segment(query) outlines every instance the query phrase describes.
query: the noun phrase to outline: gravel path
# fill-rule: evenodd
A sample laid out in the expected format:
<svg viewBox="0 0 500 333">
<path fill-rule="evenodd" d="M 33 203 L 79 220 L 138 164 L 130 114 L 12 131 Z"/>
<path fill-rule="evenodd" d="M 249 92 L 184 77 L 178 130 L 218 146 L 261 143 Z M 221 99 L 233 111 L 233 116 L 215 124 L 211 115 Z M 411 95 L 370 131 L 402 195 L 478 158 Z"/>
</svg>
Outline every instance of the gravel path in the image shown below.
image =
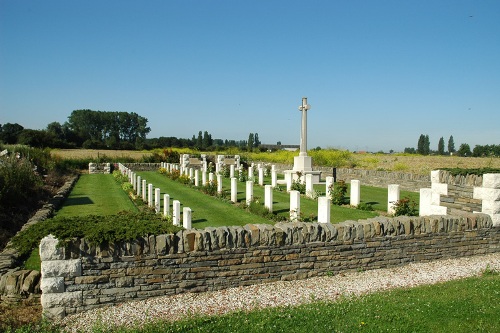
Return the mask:
<svg viewBox="0 0 500 333">
<path fill-rule="evenodd" d="M 93 310 L 66 317 L 61 323 L 70 332 L 90 332 L 92 325 L 101 322 L 104 328 L 120 325 L 130 327 L 147 321 L 159 319 L 178 320 L 194 314 L 215 315 L 241 310 L 302 304 L 315 300 L 334 300 L 343 295 L 357 295 L 395 288 L 431 284 L 478 275 L 487 268 L 500 272 L 500 253 L 487 255 L 443 260 L 426 263 L 414 263 L 401 267 L 360 272 L 345 273 L 329 277 L 319 277 L 295 281 L 283 281 L 251 286 L 235 288 L 212 292 L 179 294 L 174 296 L 159 297 L 146 300 L 126 303 L 120 305 Z"/>
</svg>

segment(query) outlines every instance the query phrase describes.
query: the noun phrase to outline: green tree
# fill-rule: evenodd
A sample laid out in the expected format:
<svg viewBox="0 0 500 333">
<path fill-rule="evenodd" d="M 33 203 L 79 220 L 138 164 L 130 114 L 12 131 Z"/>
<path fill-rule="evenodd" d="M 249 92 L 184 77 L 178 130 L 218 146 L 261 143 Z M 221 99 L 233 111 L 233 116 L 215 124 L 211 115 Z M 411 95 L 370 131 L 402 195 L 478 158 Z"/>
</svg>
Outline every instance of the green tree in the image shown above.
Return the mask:
<svg viewBox="0 0 500 333">
<path fill-rule="evenodd" d="M 448 153 L 451 154 L 455 152 L 455 146 L 453 136 L 451 135 L 448 141 Z"/>
<path fill-rule="evenodd" d="M 14 144 L 18 142 L 18 138 L 22 131 L 23 131 L 24 127 L 16 123 L 12 124 L 13 123 L 5 123 L 0 129 L 1 129 L 0 134 L 0 141 L 1 141 L 6 144 Z"/>
<path fill-rule="evenodd" d="M 462 144 L 461 144 L 457 153 L 460 156 L 470 156 L 472 155 L 469 144 L 464 143 Z"/>
<path fill-rule="evenodd" d="M 422 134 L 421 134 L 418 141 L 417 149 L 417 153 L 423 155 L 424 155 L 425 140 L 425 136 Z"/>
<path fill-rule="evenodd" d="M 248 144 L 247 142 L 248 147 L 248 151 L 252 151 L 252 150 L 254 143 L 254 133 L 249 133 Z"/>
<path fill-rule="evenodd" d="M 444 149 L 445 145 L 444 143 L 444 139 L 442 136 L 439 140 L 438 145 L 438 154 L 440 155 L 444 155 L 445 153 Z"/>
<path fill-rule="evenodd" d="M 196 147 L 201 150 L 201 149 L 205 148 L 203 146 L 203 140 L 202 131 L 199 131 L 196 143 Z"/>
<path fill-rule="evenodd" d="M 254 136 L 254 147 L 256 148 L 260 146 L 261 142 L 260 142 L 258 133 L 255 133 Z"/>
<path fill-rule="evenodd" d="M 425 135 L 424 140 L 424 151 L 423 155 L 429 155 L 430 153 L 430 143 L 429 136 L 427 135 Z"/>
</svg>

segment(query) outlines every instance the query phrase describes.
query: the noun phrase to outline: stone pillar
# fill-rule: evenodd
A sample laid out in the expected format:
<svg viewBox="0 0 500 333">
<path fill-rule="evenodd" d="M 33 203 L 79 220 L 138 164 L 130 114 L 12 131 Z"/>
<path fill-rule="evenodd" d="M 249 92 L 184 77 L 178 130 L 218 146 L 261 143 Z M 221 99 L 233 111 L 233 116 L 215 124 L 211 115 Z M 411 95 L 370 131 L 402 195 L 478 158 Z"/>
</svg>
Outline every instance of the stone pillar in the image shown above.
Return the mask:
<svg viewBox="0 0 500 333">
<path fill-rule="evenodd" d="M 482 187 L 474 187 L 473 192 L 473 199 L 482 199 L 482 211 L 480 212 L 490 215 L 494 226 L 500 226 L 500 174 L 484 174 Z"/>
<path fill-rule="evenodd" d="M 153 207 L 153 184 L 148 184 L 148 207 Z"/>
<path fill-rule="evenodd" d="M 233 177 L 231 179 L 231 201 L 234 203 L 238 202 L 237 201 L 237 178 Z"/>
<path fill-rule="evenodd" d="M 163 199 L 164 203 L 164 216 L 168 216 L 170 213 L 170 198 L 169 194 L 164 194 Z"/>
<path fill-rule="evenodd" d="M 260 186 L 263 186 L 264 184 L 264 170 L 262 167 L 258 169 L 259 183 Z"/>
<path fill-rule="evenodd" d="M 246 183 L 246 204 L 249 205 L 253 199 L 253 181 L 249 180 Z"/>
<path fill-rule="evenodd" d="M 277 186 L 277 171 L 273 169 L 271 172 L 271 184 L 273 188 Z"/>
<path fill-rule="evenodd" d="M 300 192 L 295 190 L 291 191 L 290 192 L 290 220 L 292 221 L 296 221 L 299 219 L 300 215 Z"/>
<path fill-rule="evenodd" d="M 173 212 L 172 217 L 173 225 L 178 226 L 180 225 L 180 201 L 178 200 L 173 200 Z"/>
<path fill-rule="evenodd" d="M 65 317 L 67 312 L 72 313 L 78 307 L 83 306 L 83 293 L 81 290 L 75 291 L 66 291 L 65 284 L 65 277 L 73 278 L 82 276 L 82 266 L 81 259 L 69 259 L 65 260 L 65 251 L 64 247 L 57 247 L 58 241 L 54 236 L 50 235 L 43 238 L 40 243 L 39 249 L 41 264 L 41 289 L 42 293 L 41 298 L 42 312 L 44 317 L 50 320 L 61 319 Z M 71 308 L 73 308 L 73 311 L 66 311 Z"/>
<path fill-rule="evenodd" d="M 195 169 L 194 174 L 194 184 L 197 188 L 199 185 L 199 170 L 197 169 Z"/>
<path fill-rule="evenodd" d="M 155 199 L 154 197 L 155 212 L 158 213 L 160 212 L 161 200 L 161 196 L 160 198 L 161 192 L 160 188 L 155 188 Z"/>
<path fill-rule="evenodd" d="M 318 222 L 321 223 L 330 223 L 330 219 L 331 201 L 329 197 L 319 197 L 318 200 Z"/>
<path fill-rule="evenodd" d="M 183 227 L 186 229 L 191 229 L 192 227 L 192 212 L 190 208 L 188 207 L 184 207 L 183 210 Z"/>
<path fill-rule="evenodd" d="M 358 180 L 351 180 L 350 202 L 350 205 L 356 207 L 359 205 L 360 201 L 360 181 Z"/>
<path fill-rule="evenodd" d="M 273 212 L 273 189 L 272 185 L 265 185 L 265 192 L 264 190 L 265 195 L 264 204 L 267 209 L 271 212 Z"/>
<path fill-rule="evenodd" d="M 397 184 L 389 184 L 388 187 L 388 200 L 387 204 L 388 210 L 387 209 L 388 214 L 393 215 L 394 215 L 395 211 L 395 203 L 399 201 L 400 199 L 400 186 Z"/>
<path fill-rule="evenodd" d="M 306 187 L 306 195 L 311 198 L 312 198 L 314 194 L 313 181 L 313 175 L 311 174 L 307 174 L 305 175 Z"/>
<path fill-rule="evenodd" d="M 221 194 L 222 192 L 222 175 L 218 174 L 217 177 L 217 193 Z"/>
<path fill-rule="evenodd" d="M 326 197 L 331 198 L 332 192 L 331 194 L 331 190 L 333 190 L 334 182 L 334 177 L 330 176 L 328 176 L 325 178 L 326 182 Z"/>
</svg>

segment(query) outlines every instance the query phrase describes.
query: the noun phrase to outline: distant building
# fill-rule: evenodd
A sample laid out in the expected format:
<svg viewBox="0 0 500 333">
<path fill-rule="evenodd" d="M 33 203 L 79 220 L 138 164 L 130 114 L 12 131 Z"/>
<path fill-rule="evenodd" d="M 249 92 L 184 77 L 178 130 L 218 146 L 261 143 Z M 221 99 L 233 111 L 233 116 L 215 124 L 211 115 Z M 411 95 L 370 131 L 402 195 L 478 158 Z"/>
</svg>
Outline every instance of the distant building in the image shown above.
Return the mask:
<svg viewBox="0 0 500 333">
<path fill-rule="evenodd" d="M 268 144 L 262 144 L 258 147 L 270 151 L 284 150 L 291 151 L 296 151 L 300 149 L 300 145 L 286 145 Z"/>
</svg>

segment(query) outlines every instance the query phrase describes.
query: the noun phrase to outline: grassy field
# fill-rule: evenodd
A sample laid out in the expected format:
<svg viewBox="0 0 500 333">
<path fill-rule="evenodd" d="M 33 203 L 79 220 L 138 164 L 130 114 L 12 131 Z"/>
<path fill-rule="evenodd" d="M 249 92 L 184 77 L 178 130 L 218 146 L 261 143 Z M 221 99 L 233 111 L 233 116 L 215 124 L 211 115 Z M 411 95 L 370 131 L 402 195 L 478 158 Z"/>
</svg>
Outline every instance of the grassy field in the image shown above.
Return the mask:
<svg viewBox="0 0 500 333">
<path fill-rule="evenodd" d="M 430 156 L 395 154 L 384 154 L 354 153 L 342 152 L 341 156 L 337 153 L 326 150 L 318 151 L 310 151 L 309 153 L 313 158 L 313 163 L 319 165 L 318 160 L 329 161 L 327 165 L 332 165 L 336 161 L 345 162 L 345 165 L 338 165 L 344 167 L 352 167 L 358 169 L 395 171 L 428 175 L 430 171 L 442 168 L 463 168 L 467 169 L 488 167 L 493 168 L 500 168 L 500 158 L 486 157 Z M 85 158 L 96 158 L 105 156 L 111 159 L 114 157 L 129 157 L 139 160 L 144 156 L 150 156 L 152 151 L 101 150 L 77 149 L 53 149 L 51 153 L 62 158 L 76 159 Z M 250 161 L 260 161 L 293 164 L 293 156 L 297 156 L 297 152 L 291 152 L 282 151 L 271 153 L 238 153 L 243 157 Z M 238 154 L 237 151 L 219 152 L 207 152 L 207 154 Z M 201 153 L 198 151 L 191 151 L 188 149 L 173 149 L 182 153 Z"/>
</svg>

